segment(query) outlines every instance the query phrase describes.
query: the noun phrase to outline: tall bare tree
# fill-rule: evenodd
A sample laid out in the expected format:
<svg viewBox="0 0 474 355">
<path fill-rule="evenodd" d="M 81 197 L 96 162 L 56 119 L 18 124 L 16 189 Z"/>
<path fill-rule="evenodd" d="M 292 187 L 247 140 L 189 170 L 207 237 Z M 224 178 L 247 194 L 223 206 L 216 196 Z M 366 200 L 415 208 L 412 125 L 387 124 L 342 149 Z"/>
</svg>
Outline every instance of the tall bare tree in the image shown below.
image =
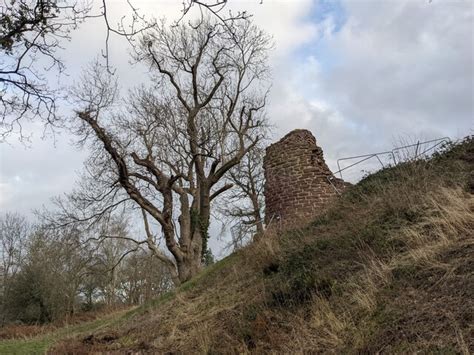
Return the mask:
<svg viewBox="0 0 474 355">
<path fill-rule="evenodd" d="M 134 5 L 132 0 L 124 0 L 127 10 L 127 15 L 116 21 L 109 16 L 109 8 L 115 5 L 106 0 L 2 0 L 0 7 L 0 141 L 8 136 L 12 131 L 16 131 L 23 138 L 22 126 L 25 119 L 40 119 L 48 123 L 58 123 L 57 110 L 58 104 L 62 98 L 61 91 L 51 86 L 47 79 L 46 73 L 59 74 L 66 70 L 65 63 L 58 53 L 62 48 L 64 40 L 69 40 L 71 32 L 77 28 L 79 24 L 88 19 L 99 18 L 103 20 L 104 46 L 102 54 L 109 70 L 109 40 L 112 35 L 121 36 L 132 43 L 136 36 L 154 24 L 154 20 L 150 20 Z M 224 23 L 233 20 L 247 18 L 247 13 L 242 11 L 223 15 L 222 11 L 228 1 L 209 1 L 183 0 L 182 19 L 195 7 L 200 8 L 202 16 L 206 11 Z"/>
<path fill-rule="evenodd" d="M 237 165 L 262 138 L 262 129 L 265 125 L 264 109 L 268 90 L 266 83 L 268 78 L 267 52 L 271 45 L 269 37 L 247 20 L 227 23 L 203 18 L 200 22 L 169 26 L 162 22 L 144 35 L 137 51 L 137 59 L 148 63 L 151 75 L 156 85 L 150 88 L 139 87 L 127 101 L 126 110 L 113 110 L 117 98 L 116 85 L 96 66 L 75 91 L 80 107 L 77 114 L 79 124 L 76 131 L 81 140 L 91 142 L 94 154 L 88 164 L 89 184 L 78 193 L 70 195 L 68 201 L 58 201 L 66 217 L 76 221 L 91 221 L 91 217 L 101 217 L 123 203 L 142 210 L 146 239 L 137 242 L 144 243 L 173 270 L 175 284 L 188 280 L 200 270 L 207 244 L 212 202 L 233 185 L 223 182 L 230 170 Z M 169 254 L 162 252 L 158 247 L 149 218 L 159 225 Z M 81 216 L 70 214 L 73 209 L 83 211 Z M 68 203 L 76 207 L 69 208 Z"/>
</svg>

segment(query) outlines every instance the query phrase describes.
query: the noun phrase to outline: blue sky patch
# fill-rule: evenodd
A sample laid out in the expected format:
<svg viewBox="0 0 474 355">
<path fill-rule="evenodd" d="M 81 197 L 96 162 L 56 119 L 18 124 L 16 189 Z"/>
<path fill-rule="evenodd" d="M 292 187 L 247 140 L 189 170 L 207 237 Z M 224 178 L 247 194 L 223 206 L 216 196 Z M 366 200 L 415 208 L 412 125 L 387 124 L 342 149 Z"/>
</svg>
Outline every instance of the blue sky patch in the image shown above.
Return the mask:
<svg viewBox="0 0 474 355">
<path fill-rule="evenodd" d="M 340 0 L 315 0 L 314 4 L 311 8 L 311 10 L 304 19 L 305 22 L 311 22 L 315 24 L 320 25 L 327 21 L 331 21 L 333 25 L 331 34 L 334 34 L 340 31 L 344 26 L 347 21 L 348 15 L 345 8 Z M 322 33 L 310 43 L 307 43 L 299 48 L 294 56 L 299 60 L 304 61 L 311 56 L 315 57 L 321 66 L 322 70 L 329 70 L 338 62 L 334 55 L 328 48 L 326 39 Z"/>
</svg>

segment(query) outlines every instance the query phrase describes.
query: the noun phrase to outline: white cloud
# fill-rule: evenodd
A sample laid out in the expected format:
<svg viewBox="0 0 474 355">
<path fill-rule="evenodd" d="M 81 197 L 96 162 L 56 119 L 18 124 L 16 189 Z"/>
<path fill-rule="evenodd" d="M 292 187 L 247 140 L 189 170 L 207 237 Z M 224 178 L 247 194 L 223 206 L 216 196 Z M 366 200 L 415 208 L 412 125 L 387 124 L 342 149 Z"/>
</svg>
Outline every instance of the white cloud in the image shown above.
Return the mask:
<svg viewBox="0 0 474 355">
<path fill-rule="evenodd" d="M 304 57 L 285 71 L 286 84 L 275 88 L 273 104 L 270 111 L 278 127 L 285 132 L 294 128 L 307 128 L 312 130 L 321 145 L 332 168 L 336 158 L 358 154 L 374 152 L 390 148 L 401 139 L 410 140 L 448 136 L 456 138 L 472 133 L 474 122 L 474 76 L 473 69 L 474 53 L 473 2 L 459 0 L 449 1 L 402 0 L 398 1 L 347 1 L 343 2 L 344 14 L 334 12 L 318 24 L 318 36 L 310 51 L 304 51 Z M 335 25 L 337 19 L 333 16 L 346 16 L 345 23 L 337 32 Z"/>
<path fill-rule="evenodd" d="M 39 124 L 26 124 L 25 129 L 34 133 L 29 143 L 25 144 L 14 142 L 0 144 L 0 211 L 15 211 L 30 215 L 32 209 L 38 209 L 44 204 L 49 204 L 49 199 L 54 196 L 71 190 L 74 185 L 76 174 L 81 168 L 85 153 L 78 150 L 70 145 L 70 138 L 67 134 L 57 135 L 53 138 L 42 139 L 41 134 L 43 130 Z"/>
<path fill-rule="evenodd" d="M 349 15 L 347 23 L 341 30 L 326 38 L 328 50 L 334 52 L 340 62 L 321 76 L 321 91 L 315 94 L 328 97 L 345 116 L 368 127 L 373 135 L 383 132 L 381 139 L 386 140 L 388 135 L 412 133 L 434 135 L 456 135 L 460 129 L 466 134 L 472 126 L 473 110 L 473 52 L 474 48 L 473 19 L 473 4 L 467 1 L 429 2 L 422 0 L 391 2 L 349 2 L 345 5 Z"/>
</svg>

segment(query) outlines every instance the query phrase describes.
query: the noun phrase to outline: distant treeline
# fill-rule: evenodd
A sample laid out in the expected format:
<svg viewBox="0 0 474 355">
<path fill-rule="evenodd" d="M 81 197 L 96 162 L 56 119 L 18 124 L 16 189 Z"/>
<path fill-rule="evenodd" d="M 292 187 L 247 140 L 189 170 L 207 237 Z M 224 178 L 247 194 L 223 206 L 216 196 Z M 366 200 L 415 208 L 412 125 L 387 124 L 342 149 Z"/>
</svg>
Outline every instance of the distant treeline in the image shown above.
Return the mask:
<svg viewBox="0 0 474 355">
<path fill-rule="evenodd" d="M 42 226 L 33 226 L 21 215 L 8 213 L 0 216 L 0 326 L 12 323 L 44 323 L 62 319 L 78 313 L 108 307 L 139 304 L 170 289 L 172 283 L 167 269 L 152 255 L 146 250 L 137 247 L 125 239 L 117 238 L 109 238 L 95 242 L 90 240 L 84 243 L 84 237 L 79 231 L 66 228 L 52 230 Z M 112 222 L 113 234 L 124 236 L 128 233 L 124 222 Z"/>
</svg>

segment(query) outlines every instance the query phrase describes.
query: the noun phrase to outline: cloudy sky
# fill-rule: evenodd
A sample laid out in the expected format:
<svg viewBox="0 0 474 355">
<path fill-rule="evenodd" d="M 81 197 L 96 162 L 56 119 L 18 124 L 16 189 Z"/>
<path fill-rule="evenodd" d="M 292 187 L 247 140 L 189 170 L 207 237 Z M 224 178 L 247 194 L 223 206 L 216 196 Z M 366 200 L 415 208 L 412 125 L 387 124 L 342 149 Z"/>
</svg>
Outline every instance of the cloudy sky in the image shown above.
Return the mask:
<svg viewBox="0 0 474 355">
<path fill-rule="evenodd" d="M 294 128 L 305 128 L 311 130 L 324 150 L 326 158 L 334 170 L 337 158 L 386 150 L 401 142 L 449 136 L 454 139 L 474 133 L 474 72 L 474 2 L 470 0 L 273 0 L 248 0 L 244 1 L 232 0 L 231 4 L 234 9 L 245 9 L 254 15 L 254 21 L 274 37 L 275 48 L 271 55 L 273 74 L 273 87 L 267 113 L 274 127 L 273 135 L 276 140 Z M 0 211 L 16 211 L 26 214 L 32 209 L 47 205 L 50 198 L 71 189 L 87 152 L 78 150 L 70 144 L 72 138 L 64 132 L 54 139 L 41 139 L 42 126 L 30 124 L 27 128 L 33 134 L 30 145 L 21 144 L 13 137 L 0 145 Z M 61 84 L 72 83 L 85 65 L 99 55 L 104 45 L 104 28 L 100 20 L 91 20 L 76 31 L 62 54 L 67 66 L 69 76 L 60 78 Z M 116 66 L 122 90 L 146 80 L 145 70 L 129 65 L 127 44 L 118 37 L 111 40 L 111 63 Z M 173 19 L 180 15 L 179 0 L 154 0 L 133 2 L 146 14 Z M 126 1 L 111 0 L 108 8 L 119 18 L 126 7 Z M 58 82 L 52 74 L 50 80 Z"/>
</svg>

